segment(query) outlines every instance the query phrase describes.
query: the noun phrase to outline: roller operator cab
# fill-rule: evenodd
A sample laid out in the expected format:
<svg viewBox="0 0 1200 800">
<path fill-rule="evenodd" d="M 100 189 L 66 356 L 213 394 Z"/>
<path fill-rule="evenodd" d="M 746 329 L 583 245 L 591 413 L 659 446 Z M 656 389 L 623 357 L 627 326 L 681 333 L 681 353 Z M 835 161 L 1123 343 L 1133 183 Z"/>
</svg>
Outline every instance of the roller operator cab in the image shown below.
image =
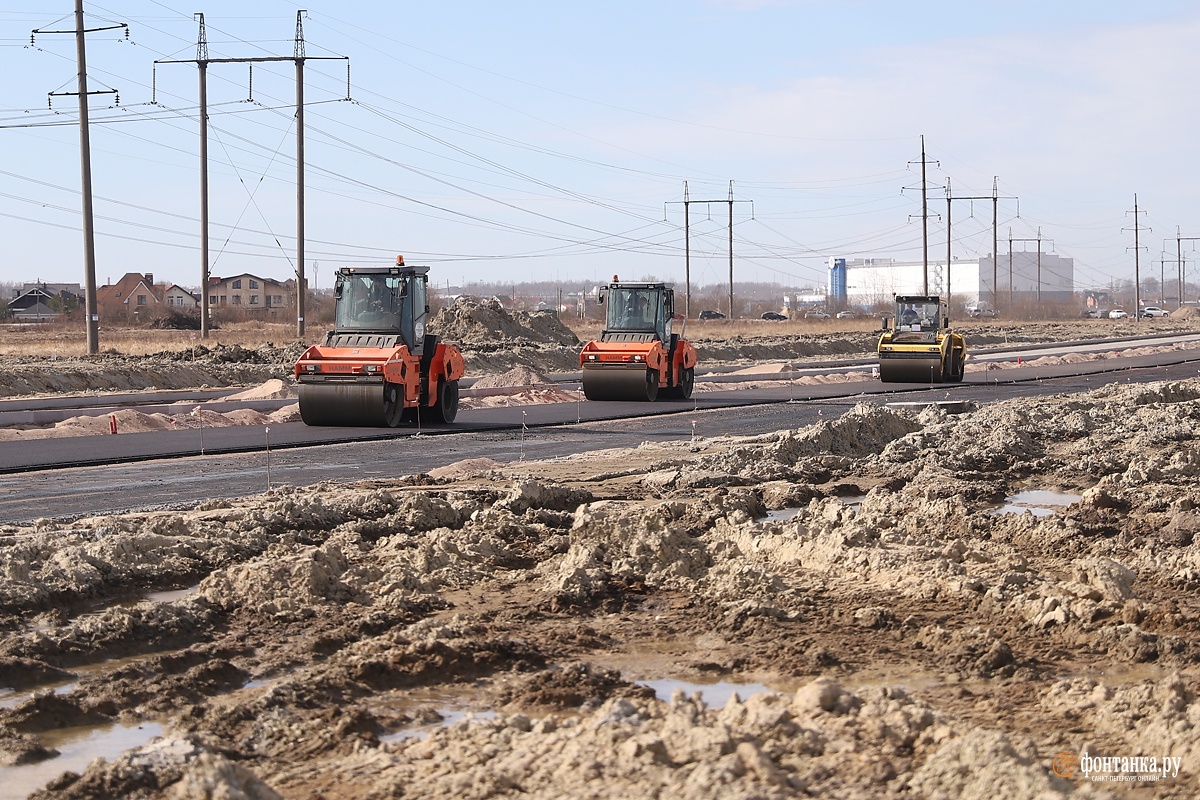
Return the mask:
<svg viewBox="0 0 1200 800">
<path fill-rule="evenodd" d="M 586 343 L 580 354 L 584 393 L 589 400 L 654 401 L 659 398 L 688 399 L 692 394 L 697 356 L 693 346 L 672 329 L 675 322 L 673 290 L 662 283 L 622 283 L 615 275 L 612 283 L 600 291 L 597 299 L 606 306 L 606 323 L 599 340 Z"/>
<path fill-rule="evenodd" d="M 322 344 L 307 348 L 295 365 L 301 417 L 307 425 L 396 427 L 403 421 L 446 423 L 454 421 L 458 409 L 459 385 L 466 368 L 459 349 L 424 331 L 429 315 L 427 300 L 428 266 L 406 266 L 401 255 L 393 267 L 342 267 L 335 275 L 335 328 L 327 333 Z"/>
<path fill-rule="evenodd" d="M 879 378 L 884 382 L 925 383 L 958 382 L 962 380 L 965 370 L 966 350 L 964 338 L 951 330 L 947 306 L 938 296 L 912 296 L 896 295 L 895 315 L 878 340 Z"/>
</svg>

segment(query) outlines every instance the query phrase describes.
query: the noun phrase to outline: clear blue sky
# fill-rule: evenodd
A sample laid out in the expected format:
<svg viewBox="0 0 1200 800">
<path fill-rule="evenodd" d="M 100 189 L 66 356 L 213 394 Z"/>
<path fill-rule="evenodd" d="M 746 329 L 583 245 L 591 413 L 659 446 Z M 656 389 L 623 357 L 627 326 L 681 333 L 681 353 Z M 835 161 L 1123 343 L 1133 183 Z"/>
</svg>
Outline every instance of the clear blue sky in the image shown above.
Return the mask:
<svg viewBox="0 0 1200 800">
<path fill-rule="evenodd" d="M 1134 277 L 1134 193 L 1143 211 L 1141 274 L 1158 276 L 1165 243 L 1174 260 L 1176 232 L 1200 237 L 1200 198 L 1192 172 L 1199 110 L 1190 93 L 1200 66 L 1200 8 L 1193 2 L 892 2 L 888 0 L 751 0 L 403 3 L 338 0 L 181 3 L 176 0 L 84 2 L 89 28 L 128 22 L 129 41 L 117 30 L 88 35 L 89 90 L 119 92 L 93 95 L 90 106 L 99 283 L 133 270 L 192 287 L 200 282 L 198 69 L 155 61 L 196 58 L 196 10 L 205 13 L 210 59 L 293 54 L 297 9 L 304 8 L 306 55 L 349 57 L 350 101 L 344 60 L 310 60 L 305 67 L 306 271 L 326 286 L 338 264 L 389 263 L 397 252 L 432 267 L 438 285 L 486 280 L 603 279 L 612 274 L 682 281 L 684 272 L 683 183 L 692 200 L 723 200 L 735 195 L 736 278 L 805 286 L 824 281 L 828 256 L 920 258 L 920 136 L 929 154 L 930 256 L 944 258 L 947 177 L 956 195 L 989 195 L 998 175 L 1000 202 L 1000 253 L 1009 238 L 1045 237 L 1047 250 L 1074 257 L 1080 289 Z M 47 93 L 76 91 L 74 35 L 29 32 L 74 29 L 73 1 L 11 0 L 0 18 L 0 281 L 84 282 L 77 98 Z M 288 278 L 295 268 L 295 65 L 282 61 L 249 67 L 212 63 L 208 72 L 212 273 Z M 692 279 L 702 285 L 727 277 L 727 205 L 691 204 Z M 991 201 L 962 201 L 953 203 L 953 255 L 972 258 L 991 252 Z"/>
</svg>

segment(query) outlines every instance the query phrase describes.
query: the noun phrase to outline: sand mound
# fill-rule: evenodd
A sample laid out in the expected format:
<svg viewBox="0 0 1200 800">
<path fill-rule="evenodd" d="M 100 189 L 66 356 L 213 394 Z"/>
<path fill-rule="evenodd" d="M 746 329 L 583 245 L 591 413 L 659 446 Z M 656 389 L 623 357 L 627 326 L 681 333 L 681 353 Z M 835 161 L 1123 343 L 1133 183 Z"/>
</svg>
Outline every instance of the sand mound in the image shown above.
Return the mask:
<svg viewBox="0 0 1200 800">
<path fill-rule="evenodd" d="M 518 312 L 510 315 L 496 298 L 485 300 L 465 296 L 457 298 L 453 304 L 439 310 L 429 325 L 430 332 L 437 333 L 445 339 L 467 347 L 476 347 L 504 340 L 538 344 L 579 345 L 580 341 L 554 314 Z"/>
<path fill-rule="evenodd" d="M 258 386 L 236 393 L 218 399 L 227 401 L 273 399 L 284 399 L 297 396 L 292 386 L 279 379 L 271 379 Z"/>
<path fill-rule="evenodd" d="M 551 383 L 546 377 L 529 367 L 520 365 L 501 374 L 482 378 L 472 384 L 473 388 L 487 388 L 520 387 L 545 385 Z"/>
</svg>

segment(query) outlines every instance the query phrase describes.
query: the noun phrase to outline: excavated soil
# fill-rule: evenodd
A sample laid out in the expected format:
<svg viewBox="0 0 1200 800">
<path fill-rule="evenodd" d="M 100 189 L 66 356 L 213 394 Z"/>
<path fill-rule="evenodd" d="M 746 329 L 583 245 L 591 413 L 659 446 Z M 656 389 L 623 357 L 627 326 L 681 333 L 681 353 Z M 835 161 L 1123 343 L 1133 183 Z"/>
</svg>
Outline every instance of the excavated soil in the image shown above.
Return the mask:
<svg viewBox="0 0 1200 800">
<path fill-rule="evenodd" d="M 43 798 L 726 798 L 1193 797 L 1200 793 L 1200 484 L 1200 381 L 1100 388 L 1088 394 L 994 403 L 959 414 L 901 411 L 866 403 L 820 425 L 744 438 L 682 440 L 505 466 L 480 458 L 397 480 L 282 488 L 243 501 L 214 499 L 188 509 L 0 528 L 0 723 L 1 795 Z M 89 763 L 100 745 L 70 763 L 74 734 L 121 735 L 122 746 Z"/>
<path fill-rule="evenodd" d="M 476 458 L 397 481 L 288 487 L 242 501 L 214 499 L 191 509 L 0 527 L 0 797 L 40 798 L 631 798 L 1195 796 L 1200 793 L 1200 599 L 1200 488 L 1200 383 L 1188 381 L 990 405 L 955 417 L 861 405 L 835 421 L 751 438 L 678 441 L 507 466 Z M 0 396 L 217 386 L 245 399 L 289 397 L 291 365 L 305 345 L 207 348 L 137 357 L 6 359 Z M 547 383 L 548 372 L 577 369 L 579 340 L 552 315 L 508 315 L 496 302 L 460 299 L 429 326 L 462 346 L 477 387 L 516 392 L 471 399 L 478 405 L 575 400 Z M 726 337 L 718 325 L 689 330 L 704 363 L 744 366 L 748 374 L 786 371 L 810 358 L 871 353 L 874 333 L 791 331 Z M 1135 333 L 1132 323 L 965 328 L 971 347 Z M 275 413 L 192 411 L 171 416 L 117 411 L 121 431 L 292 420 L 294 405 Z M 0 436 L 105 434 L 106 417 Z"/>
</svg>

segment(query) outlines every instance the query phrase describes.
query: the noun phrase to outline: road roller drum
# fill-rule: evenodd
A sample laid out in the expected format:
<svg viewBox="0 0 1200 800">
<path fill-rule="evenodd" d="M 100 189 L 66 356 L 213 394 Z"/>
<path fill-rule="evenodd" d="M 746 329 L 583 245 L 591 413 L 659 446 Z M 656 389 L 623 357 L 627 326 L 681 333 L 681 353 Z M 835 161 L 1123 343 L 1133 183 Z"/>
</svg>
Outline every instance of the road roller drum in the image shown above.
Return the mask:
<svg viewBox="0 0 1200 800">
<path fill-rule="evenodd" d="M 635 369 L 584 368 L 582 381 L 585 396 L 588 400 L 599 401 L 655 401 L 658 394 L 657 372 L 652 372 L 643 368 Z"/>
</svg>

